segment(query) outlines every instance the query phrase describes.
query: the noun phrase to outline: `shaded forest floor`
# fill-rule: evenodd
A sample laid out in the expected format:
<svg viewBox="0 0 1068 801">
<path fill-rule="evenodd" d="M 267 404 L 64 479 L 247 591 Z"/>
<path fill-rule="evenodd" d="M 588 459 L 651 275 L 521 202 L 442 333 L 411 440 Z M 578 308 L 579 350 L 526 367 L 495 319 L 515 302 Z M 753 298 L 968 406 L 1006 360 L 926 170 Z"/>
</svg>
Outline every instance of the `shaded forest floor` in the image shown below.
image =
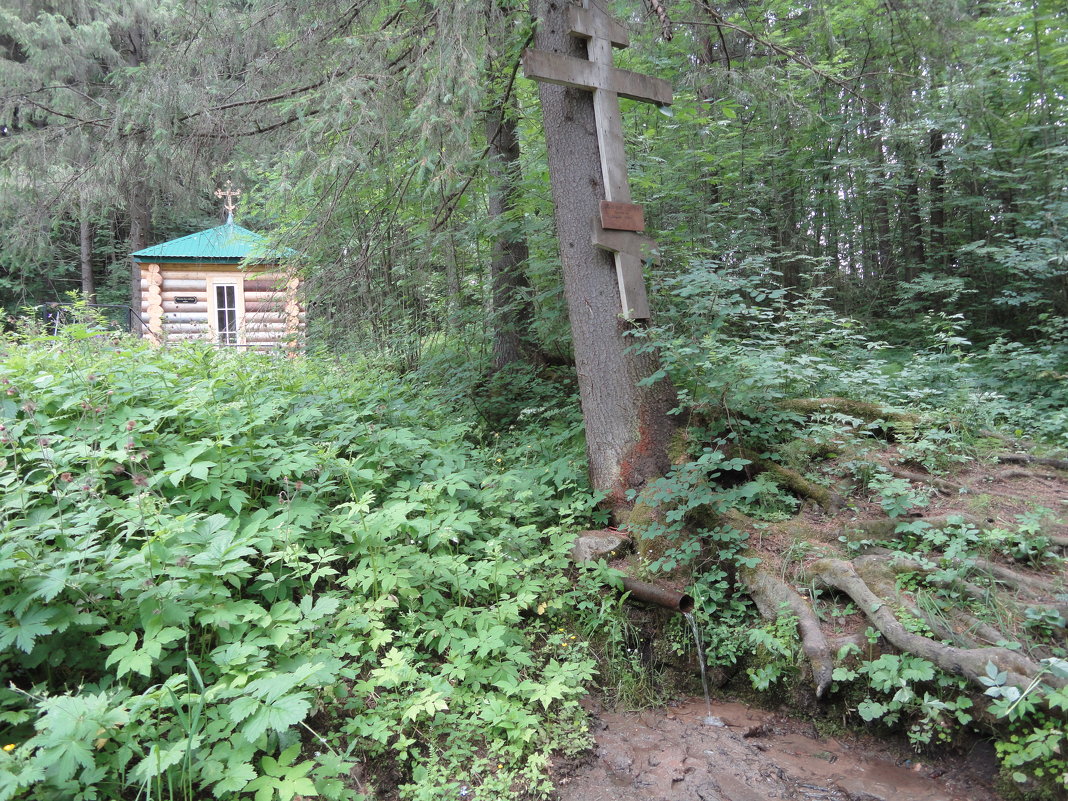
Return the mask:
<svg viewBox="0 0 1068 801">
<path fill-rule="evenodd" d="M 739 570 L 737 585 L 747 584 L 767 624 L 764 640 L 749 638 L 753 651 L 737 661 L 708 665 L 715 693 L 713 711 L 727 726 L 703 726 L 704 702 L 688 697 L 681 706 L 631 713 L 593 709 L 596 744 L 587 761 L 557 783 L 564 801 L 651 799 L 737 801 L 752 799 L 868 799 L 994 800 L 1012 772 L 998 767 L 994 742 L 1010 731 L 1027 733 L 1023 718 L 1030 712 L 1046 731 L 1063 736 L 1063 709 L 1042 708 L 1041 694 L 1064 684 L 1046 665 L 1063 664 L 1068 587 L 1064 568 L 1068 475 L 1056 461 L 1000 451 L 934 475 L 889 444 L 865 454 L 875 480 L 864 486 L 852 485 L 839 459 L 828 459 L 804 472 L 841 495 L 841 509 L 806 502 L 790 519 L 770 522 L 732 513 L 729 523 L 748 534 L 749 555 L 759 557 L 763 584 Z M 909 673 L 909 651 L 887 629 L 898 624 L 940 669 Z M 662 665 L 671 673 L 698 675 L 692 658 Z M 1018 691 L 1007 684 L 1015 665 L 1034 671 Z M 776 711 L 761 711 L 736 702 L 753 698 L 754 688 Z M 640 569 L 640 558 L 635 553 L 612 564 L 627 573 Z M 786 642 L 796 623 L 804 648 Z M 878 597 L 866 603 L 856 586 Z M 854 581 L 834 582 L 847 573 Z"/>
</svg>

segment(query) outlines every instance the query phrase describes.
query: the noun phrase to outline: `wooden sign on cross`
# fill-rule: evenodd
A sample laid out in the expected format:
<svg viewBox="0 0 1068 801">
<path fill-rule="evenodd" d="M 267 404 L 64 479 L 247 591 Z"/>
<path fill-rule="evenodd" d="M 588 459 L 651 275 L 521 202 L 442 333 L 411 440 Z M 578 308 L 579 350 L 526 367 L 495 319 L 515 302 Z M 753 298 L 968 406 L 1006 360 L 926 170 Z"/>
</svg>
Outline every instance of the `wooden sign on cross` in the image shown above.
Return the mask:
<svg viewBox="0 0 1068 801">
<path fill-rule="evenodd" d="M 636 233 L 645 228 L 641 207 L 632 204 L 627 173 L 619 101 L 619 96 L 664 106 L 672 102 L 672 86 L 666 81 L 613 67 L 612 48 L 629 46 L 627 31 L 596 5 L 596 0 L 584 0 L 584 8 L 569 8 L 570 35 L 587 40 L 587 60 L 545 51 L 527 50 L 522 61 L 526 78 L 592 91 L 602 177 L 605 187 L 605 201 L 601 205 L 600 231 L 615 229 L 619 235 L 612 238 L 613 246 L 600 245 L 594 230 L 594 243 L 614 253 L 623 313 L 627 319 L 648 319 L 649 308 L 639 254 L 643 237 Z"/>
</svg>

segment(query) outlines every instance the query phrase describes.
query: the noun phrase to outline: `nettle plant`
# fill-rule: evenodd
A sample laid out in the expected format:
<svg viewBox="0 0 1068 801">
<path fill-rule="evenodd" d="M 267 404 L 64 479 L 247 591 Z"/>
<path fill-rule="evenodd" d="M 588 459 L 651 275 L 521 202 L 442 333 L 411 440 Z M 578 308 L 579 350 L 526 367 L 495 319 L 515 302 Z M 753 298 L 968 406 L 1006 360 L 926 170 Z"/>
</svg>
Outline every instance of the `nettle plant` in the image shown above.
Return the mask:
<svg viewBox="0 0 1068 801">
<path fill-rule="evenodd" d="M 0 740 L 15 747 L 0 752 L 0 799 L 241 798 L 286 801 L 301 795 L 351 799 L 373 796 L 376 773 L 388 775 L 406 798 L 438 797 L 481 786 L 499 798 L 520 786 L 544 793 L 549 753 L 585 743 L 584 719 L 576 701 L 593 672 L 593 660 L 570 629 L 594 582 L 568 580 L 566 526 L 586 523 L 593 504 L 575 465 L 558 457 L 550 466 L 521 444 L 474 446 L 471 426 L 451 409 L 423 401 L 395 378 L 365 366 L 344 371 L 315 360 L 289 360 L 195 346 L 152 350 L 132 341 L 62 335 L 0 343 Z"/>
</svg>

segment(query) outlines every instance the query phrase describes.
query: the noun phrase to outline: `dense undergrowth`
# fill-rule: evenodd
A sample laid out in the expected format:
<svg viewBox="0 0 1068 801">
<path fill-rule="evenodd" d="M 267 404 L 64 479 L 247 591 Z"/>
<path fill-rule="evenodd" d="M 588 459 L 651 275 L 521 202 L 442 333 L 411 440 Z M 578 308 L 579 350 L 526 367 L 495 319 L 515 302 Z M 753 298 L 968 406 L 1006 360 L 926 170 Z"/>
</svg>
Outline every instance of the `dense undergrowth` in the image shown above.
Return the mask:
<svg viewBox="0 0 1068 801">
<path fill-rule="evenodd" d="M 586 609 L 597 608 L 600 579 L 567 576 L 568 531 L 586 520 L 592 505 L 576 454 L 574 416 L 537 412 L 539 437 L 508 440 L 480 433 L 463 414 L 381 370 L 192 347 L 153 350 L 128 340 L 102 341 L 76 325 L 59 336 L 6 340 L 0 365 L 0 526 L 0 771 L 0 799 L 216 798 L 358 798 L 394 792 L 405 798 L 508 797 L 515 787 L 538 796 L 544 791 L 548 755 L 585 747 L 585 722 L 577 703 L 595 665 L 576 630 Z"/>
<path fill-rule="evenodd" d="M 1006 790 L 1033 798 L 1058 798 L 1068 791 L 1068 711 L 1064 537 L 1050 536 L 1064 521 L 1063 495 L 1032 499 L 998 483 L 997 456 L 1025 441 L 1027 449 L 1055 453 L 1068 446 L 1068 358 L 1062 317 L 1040 316 L 1030 345 L 994 336 L 982 347 L 969 342 L 967 321 L 944 311 L 916 318 L 908 345 L 882 342 L 871 328 L 835 313 L 819 292 L 800 297 L 767 286 L 757 277 L 699 266 L 667 283 L 668 291 L 684 299 L 637 346 L 656 346 L 690 417 L 690 458 L 644 492 L 643 499 L 663 510 L 641 533 L 645 568 L 651 575 L 690 575 L 703 616 L 710 663 L 735 666 L 757 692 L 791 685 L 811 697 L 813 679 L 818 695 L 856 721 L 905 731 L 917 749 L 955 743 L 968 728 L 995 739 Z M 757 600 L 764 622 L 755 621 L 749 597 L 760 595 L 756 570 L 778 589 Z M 821 629 L 839 635 L 837 649 L 813 647 Z M 1065 487 L 1055 475 L 1031 476 L 1040 485 Z M 807 520 L 799 518 L 802 502 L 821 511 Z M 957 653 L 980 668 L 962 669 Z"/>
<path fill-rule="evenodd" d="M 605 524 L 586 485 L 574 379 L 566 370 L 503 372 L 487 383 L 469 356 L 443 349 L 406 376 L 366 363 L 333 364 L 324 356 L 288 360 L 200 347 L 152 349 L 73 326 L 55 337 L 25 335 L 5 340 L 0 368 L 0 740 L 0 799 L 217 798 L 534 797 L 550 793 L 549 755 L 578 752 L 589 742 L 578 697 L 594 686 L 610 701 L 639 705 L 662 699 L 666 684 L 608 585 L 612 570 L 576 571 L 567 554 L 575 530 Z M 981 464 L 1002 443 L 986 429 L 1034 439 L 1031 447 L 1053 450 L 1068 443 L 1064 321 L 1045 317 L 1039 343 L 968 343 L 962 319 L 933 313 L 923 320 L 908 348 L 881 341 L 854 321 L 834 314 L 820 296 L 790 297 L 753 279 L 700 265 L 667 288 L 684 301 L 634 346 L 657 346 L 685 405 L 690 458 L 648 489 L 644 499 L 668 510 L 646 529 L 633 570 L 690 584 L 712 666 L 731 666 L 756 691 L 799 686 L 811 673 L 793 611 L 758 615 L 743 576 L 767 565 L 799 587 L 828 630 L 866 612 L 814 573 L 821 559 L 852 559 L 876 547 L 910 568 L 894 572 L 894 613 L 922 637 L 954 639 L 952 616 L 962 611 L 1052 674 L 1064 670 L 1064 618 L 1056 604 L 1021 597 L 991 604 L 997 583 L 975 566 L 984 559 L 1056 576 L 1064 561 L 1043 528 L 1064 510 L 1037 508 L 991 526 L 974 526 L 967 515 L 931 526 L 915 518 L 961 469 Z M 996 738 L 1007 783 L 1038 798 L 1054 796 L 1065 780 L 1064 697 L 1040 684 L 1020 690 L 992 664 L 978 690 L 921 656 L 890 648 L 874 626 L 862 627 L 835 652 L 825 698 L 855 720 L 904 729 L 920 749 L 954 741 L 968 727 Z M 820 502 L 801 485 L 842 495 L 841 542 L 789 530 L 804 505 Z M 877 534 L 858 538 L 846 523 L 876 512 L 891 522 Z M 954 500 L 996 515 L 990 496 L 964 485 Z M 666 639 L 685 652 L 690 633 L 669 626 Z M 987 603 L 967 595 L 965 587 L 989 588 Z M 895 473 L 903 469 L 931 478 L 927 486 Z M 774 464 L 809 483 L 792 486 Z"/>
</svg>

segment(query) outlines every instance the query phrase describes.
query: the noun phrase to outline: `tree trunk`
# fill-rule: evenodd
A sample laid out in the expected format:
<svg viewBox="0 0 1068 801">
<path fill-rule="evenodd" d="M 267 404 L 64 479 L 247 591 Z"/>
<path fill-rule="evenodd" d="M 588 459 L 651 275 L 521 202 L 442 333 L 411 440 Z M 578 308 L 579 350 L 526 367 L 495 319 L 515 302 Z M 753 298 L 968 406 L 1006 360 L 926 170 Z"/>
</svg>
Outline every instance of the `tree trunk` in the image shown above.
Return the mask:
<svg viewBox="0 0 1068 801">
<path fill-rule="evenodd" d="M 948 255 L 946 251 L 946 230 L 945 185 L 946 169 L 944 155 L 944 134 L 940 128 L 932 128 L 929 132 L 929 153 L 934 168 L 929 181 L 930 201 L 930 258 L 937 264 L 944 267 L 948 262 Z"/>
<path fill-rule="evenodd" d="M 130 223 L 129 244 L 131 253 L 149 246 L 151 236 L 151 214 L 149 186 L 144 176 L 144 162 L 140 147 L 133 147 L 128 155 L 127 166 L 129 181 L 126 193 L 128 215 Z M 129 67 L 135 69 L 143 65 L 147 57 L 147 33 L 144 22 L 138 19 L 126 28 L 117 28 L 112 31 L 116 50 L 123 54 Z M 130 287 L 130 332 L 142 336 L 144 332 L 139 320 L 141 308 L 140 267 L 131 260 Z"/>
<path fill-rule="evenodd" d="M 95 282 L 92 267 L 92 230 L 87 211 L 83 208 L 80 215 L 80 257 L 81 279 L 81 293 L 88 303 L 96 303 L 96 293 Z"/>
<path fill-rule="evenodd" d="M 459 327 L 462 308 L 462 290 L 459 266 L 457 262 L 457 251 L 452 233 L 447 231 L 443 236 L 444 254 L 444 260 L 448 297 L 448 327 L 455 330 Z"/>
<path fill-rule="evenodd" d="M 910 281 L 915 279 L 926 263 L 926 252 L 924 244 L 922 219 L 920 209 L 919 178 L 916 167 L 912 162 L 911 152 L 905 158 L 905 167 L 906 185 L 904 201 L 904 250 L 906 255 L 905 280 Z"/>
<path fill-rule="evenodd" d="M 875 171 L 876 179 L 870 184 L 872 188 L 877 248 L 878 281 L 889 281 L 895 278 L 888 197 L 890 191 L 886 165 L 886 155 L 883 141 L 881 120 L 877 114 L 873 119 L 871 127 L 871 134 L 875 160 Z"/>
<path fill-rule="evenodd" d="M 127 198 L 127 212 L 130 220 L 129 251 L 132 253 L 148 246 L 151 235 L 151 215 L 148 188 L 144 180 L 134 177 L 132 181 Z M 139 335 L 144 334 L 138 318 L 141 312 L 140 266 L 131 260 L 130 289 L 130 305 L 132 312 L 130 322 L 131 333 Z"/>
<path fill-rule="evenodd" d="M 592 93 L 540 82 L 539 89 L 567 306 L 572 329 L 592 488 L 605 493 L 608 506 L 622 520 L 631 505 L 628 490 L 639 491 L 646 482 L 663 474 L 669 468 L 668 446 L 675 429 L 674 418 L 667 413 L 677 404 L 673 385 L 664 378 L 649 386 L 638 386 L 638 382 L 655 374 L 660 366 L 656 353 L 635 353 L 629 349 L 635 340 L 624 335 L 636 327 L 621 318 L 621 304 L 613 258 L 591 244 L 591 225 L 606 194 L 600 167 Z M 534 41 L 536 49 L 586 58 L 586 44 L 568 34 L 567 7 L 565 0 L 533 0 L 540 21 Z"/>
<path fill-rule="evenodd" d="M 538 354 L 531 341 L 533 311 L 529 296 L 530 287 L 523 270 L 530 256 L 526 240 L 514 217 L 517 195 L 516 184 L 520 169 L 519 158 L 520 154 L 515 122 L 508 107 L 500 106 L 492 109 L 486 117 L 486 135 L 489 146 L 489 168 L 491 180 L 488 202 L 489 214 L 497 229 L 490 264 L 490 278 L 492 290 L 493 364 L 494 372 L 520 360 L 535 361 Z"/>
</svg>

